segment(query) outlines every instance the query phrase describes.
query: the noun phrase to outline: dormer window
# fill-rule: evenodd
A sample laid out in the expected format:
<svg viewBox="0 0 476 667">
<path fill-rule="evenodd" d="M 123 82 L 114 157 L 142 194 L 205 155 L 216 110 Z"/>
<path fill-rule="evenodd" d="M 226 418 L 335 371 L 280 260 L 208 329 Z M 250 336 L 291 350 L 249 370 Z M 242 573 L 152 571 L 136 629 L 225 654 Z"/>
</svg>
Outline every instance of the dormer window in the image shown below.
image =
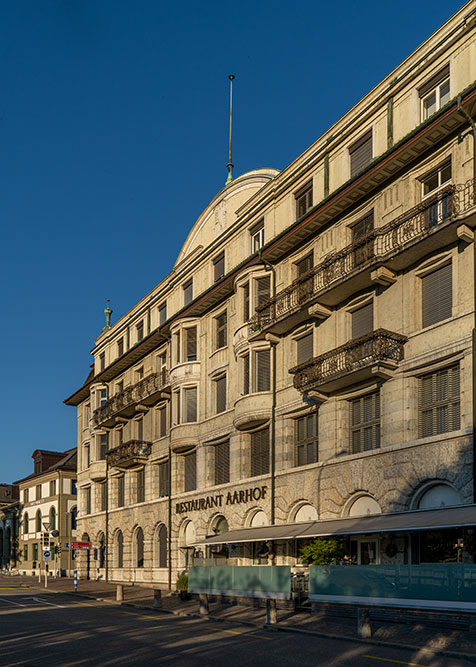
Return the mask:
<svg viewBox="0 0 476 667">
<path fill-rule="evenodd" d="M 450 99 L 450 74 L 448 65 L 434 76 L 423 86 L 419 90 L 419 95 L 421 99 L 421 105 L 422 121 L 426 120 L 447 103 Z"/>
<path fill-rule="evenodd" d="M 251 242 L 251 247 L 252 253 L 254 253 L 264 246 L 264 220 L 261 220 L 256 224 L 252 226 L 250 230 Z"/>
<path fill-rule="evenodd" d="M 313 205 L 313 193 L 312 182 L 310 182 L 301 190 L 295 195 L 296 203 L 296 218 L 298 219 L 305 215 L 305 214 Z"/>
</svg>

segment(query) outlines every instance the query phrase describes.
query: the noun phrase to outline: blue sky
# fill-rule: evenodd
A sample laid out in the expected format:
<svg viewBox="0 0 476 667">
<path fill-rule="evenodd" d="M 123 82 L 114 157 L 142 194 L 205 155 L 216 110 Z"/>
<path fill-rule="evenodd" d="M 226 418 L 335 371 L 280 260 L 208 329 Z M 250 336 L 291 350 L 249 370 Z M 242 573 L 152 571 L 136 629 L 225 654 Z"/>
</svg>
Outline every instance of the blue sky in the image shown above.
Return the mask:
<svg viewBox="0 0 476 667">
<path fill-rule="evenodd" d="M 1 95 L 0 100 L 1 161 L 0 166 L 2 241 L 0 245 L 1 307 L 0 348 L 3 352 L 1 385 L 0 482 L 11 482 L 32 472 L 31 453 L 37 448 L 64 450 L 76 445 L 76 413 L 62 402 L 85 380 L 92 359 L 89 353 L 104 323 L 105 300 L 110 297 L 114 322 L 169 272 L 192 224 L 226 179 L 228 116 L 228 73 L 234 73 L 234 175 L 259 167 L 285 167 L 463 4 L 452 0 L 342 1 L 337 4 L 313 0 L 180 2 L 141 0 L 22 0 L 0 4 Z"/>
</svg>

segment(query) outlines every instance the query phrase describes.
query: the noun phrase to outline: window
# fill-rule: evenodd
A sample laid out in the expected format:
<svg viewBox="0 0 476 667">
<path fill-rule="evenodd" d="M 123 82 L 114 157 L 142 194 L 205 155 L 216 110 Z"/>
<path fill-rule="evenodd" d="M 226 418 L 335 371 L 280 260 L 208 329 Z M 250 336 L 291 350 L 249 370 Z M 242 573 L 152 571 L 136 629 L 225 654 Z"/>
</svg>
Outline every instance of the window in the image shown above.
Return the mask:
<svg viewBox="0 0 476 667">
<path fill-rule="evenodd" d="M 40 484 L 36 486 L 36 500 L 41 499 L 42 497 L 42 488 L 41 484 Z"/>
<path fill-rule="evenodd" d="M 196 361 L 197 357 L 197 327 L 196 326 L 184 329 L 185 337 L 185 357 L 188 362 L 192 361 Z"/>
<path fill-rule="evenodd" d="M 77 528 L 77 507 L 73 507 L 71 510 L 71 528 L 72 530 L 76 530 Z"/>
<path fill-rule="evenodd" d="M 270 276 L 263 276 L 255 279 L 255 307 L 259 307 L 265 304 L 270 298 Z"/>
<path fill-rule="evenodd" d="M 167 409 L 165 405 L 158 409 L 158 425 L 159 437 L 163 437 L 167 435 Z"/>
<path fill-rule="evenodd" d="M 91 487 L 86 487 L 84 490 L 84 502 L 85 514 L 90 514 L 91 512 Z"/>
<path fill-rule="evenodd" d="M 100 354 L 99 359 L 100 371 L 104 371 L 105 367 L 105 354 L 104 352 Z"/>
<path fill-rule="evenodd" d="M 144 324 L 142 320 L 141 322 L 137 324 L 136 329 L 136 336 L 137 342 L 139 342 L 143 339 L 144 335 Z"/>
<path fill-rule="evenodd" d="M 167 368 L 166 353 L 164 353 L 158 356 L 158 371 L 160 375 L 160 381 L 163 386 L 167 383 Z"/>
<path fill-rule="evenodd" d="M 183 284 L 183 291 L 184 305 L 186 305 L 190 303 L 193 299 L 193 279 L 189 279 L 186 283 Z"/>
<path fill-rule="evenodd" d="M 215 389 L 216 409 L 216 413 L 220 413 L 226 410 L 226 375 L 221 376 L 214 381 Z"/>
<path fill-rule="evenodd" d="M 264 246 L 264 220 L 261 220 L 250 229 L 251 242 L 251 246 L 252 254 L 256 252 Z"/>
<path fill-rule="evenodd" d="M 118 477 L 117 480 L 117 507 L 122 507 L 124 506 L 125 496 L 125 478 L 123 474 L 122 476 Z"/>
<path fill-rule="evenodd" d="M 107 400 L 107 389 L 101 389 L 99 393 L 99 406 L 102 407 L 106 404 Z"/>
<path fill-rule="evenodd" d="M 369 303 L 355 310 L 351 313 L 352 325 L 352 340 L 366 335 L 370 333 L 374 330 L 373 315 L 373 301 L 370 301 Z"/>
<path fill-rule="evenodd" d="M 105 460 L 106 458 L 106 454 L 108 447 L 108 435 L 106 432 L 105 434 L 101 434 L 99 437 L 99 460 Z"/>
<path fill-rule="evenodd" d="M 29 501 L 29 490 L 28 488 L 23 491 L 23 495 L 24 503 L 28 503 Z"/>
<path fill-rule="evenodd" d="M 301 417 L 295 420 L 296 456 L 296 462 L 298 466 L 314 463 L 318 461 L 318 412 Z"/>
<path fill-rule="evenodd" d="M 419 437 L 426 437 L 460 429 L 460 373 L 459 364 L 450 367 L 433 372 L 420 378 L 419 395 Z"/>
<path fill-rule="evenodd" d="M 375 449 L 380 447 L 380 397 L 379 392 L 375 392 L 351 401 L 352 415 L 352 425 L 351 429 L 352 435 L 352 453 L 357 453 L 370 450 Z"/>
<path fill-rule="evenodd" d="M 351 178 L 355 176 L 371 162 L 373 154 L 372 139 L 372 130 L 370 130 L 357 141 L 349 148 L 350 166 L 350 176 Z"/>
<path fill-rule="evenodd" d="M 123 568 L 123 533 L 119 530 L 115 536 L 115 566 L 118 568 Z"/>
<path fill-rule="evenodd" d="M 106 511 L 108 504 L 107 499 L 108 501 L 107 495 L 108 487 L 107 482 L 104 482 L 100 484 L 100 511 Z"/>
<path fill-rule="evenodd" d="M 170 482 L 169 477 L 170 473 L 169 462 L 168 460 L 159 464 L 159 497 L 164 497 L 170 495 Z"/>
<path fill-rule="evenodd" d="M 137 440 L 139 441 L 143 441 L 144 437 L 143 432 L 143 419 L 141 418 L 137 420 L 136 421 L 136 426 Z"/>
<path fill-rule="evenodd" d="M 434 76 L 423 86 L 419 90 L 419 95 L 421 100 L 422 120 L 426 120 L 447 103 L 450 99 L 450 88 L 449 65 Z"/>
<path fill-rule="evenodd" d="M 137 502 L 140 503 L 145 501 L 145 469 L 143 468 L 136 473 L 137 495 Z"/>
<path fill-rule="evenodd" d="M 164 324 L 166 322 L 167 318 L 167 305 L 165 301 L 164 303 L 159 306 L 159 324 L 160 326 Z"/>
<path fill-rule="evenodd" d="M 26 561 L 28 560 L 28 545 L 24 545 L 23 552 L 23 560 Z"/>
<path fill-rule="evenodd" d="M 121 357 L 124 353 L 124 339 L 121 337 L 117 342 L 117 351 L 118 357 Z"/>
<path fill-rule="evenodd" d="M 184 392 L 184 422 L 193 422 L 197 421 L 197 387 L 188 387 L 183 390 Z"/>
<path fill-rule="evenodd" d="M 227 483 L 230 481 L 230 446 L 229 441 L 217 444 L 214 448 L 215 454 L 215 485 Z"/>
<path fill-rule="evenodd" d="M 422 202 L 428 204 L 428 208 L 425 210 L 426 222 L 430 228 L 434 227 L 440 222 L 448 218 L 452 213 L 452 192 L 451 188 L 452 168 L 451 160 L 448 160 L 440 167 L 431 173 L 422 180 Z"/>
<path fill-rule="evenodd" d="M 167 568 L 167 552 L 168 548 L 167 541 L 167 530 L 166 526 L 162 524 L 159 528 L 157 535 L 158 547 L 158 560 L 157 564 L 159 568 Z"/>
<path fill-rule="evenodd" d="M 249 283 L 247 283 L 242 287 L 243 293 L 243 321 L 246 322 L 250 319 L 250 294 Z"/>
<path fill-rule="evenodd" d="M 143 379 L 144 375 L 144 368 L 142 367 L 138 367 L 140 368 L 135 369 L 134 373 L 135 375 L 136 381 L 139 381 Z"/>
<path fill-rule="evenodd" d="M 256 392 L 266 391 L 270 390 L 270 349 L 265 349 L 263 350 L 259 350 L 254 352 L 255 370 L 255 386 L 254 388 Z"/>
<path fill-rule="evenodd" d="M 56 480 L 51 480 L 49 484 L 49 495 L 51 496 L 55 496 L 56 494 Z"/>
<path fill-rule="evenodd" d="M 251 478 L 260 475 L 269 473 L 269 427 L 262 430 L 251 434 Z"/>
<path fill-rule="evenodd" d="M 181 359 L 181 355 L 180 342 L 181 344 L 180 330 L 173 335 L 173 340 L 175 351 L 175 361 L 177 364 L 180 363 Z"/>
<path fill-rule="evenodd" d="M 185 481 L 184 490 L 185 492 L 195 490 L 196 488 L 196 453 L 195 451 L 191 453 L 184 456 L 184 463 Z"/>
<path fill-rule="evenodd" d="M 56 530 L 56 512 L 55 507 L 51 507 L 49 515 L 50 530 Z"/>
<path fill-rule="evenodd" d="M 296 265 L 297 277 L 299 277 L 306 273 L 313 268 L 313 252 L 308 255 L 294 264 Z"/>
<path fill-rule="evenodd" d="M 305 215 L 306 212 L 312 207 L 313 203 L 313 194 L 312 183 L 309 183 L 300 191 L 295 195 L 296 203 L 296 218 L 298 219 Z"/>
<path fill-rule="evenodd" d="M 76 480 L 71 480 L 71 493 L 72 495 L 76 495 L 77 493 L 77 484 Z"/>
<path fill-rule="evenodd" d="M 26 513 L 24 514 L 23 523 L 23 532 L 24 534 L 28 534 L 29 532 L 29 517 L 28 513 Z"/>
<path fill-rule="evenodd" d="M 213 260 L 214 276 L 214 281 L 216 282 L 222 278 L 225 274 L 225 253 L 223 252 Z"/>
<path fill-rule="evenodd" d="M 137 568 L 144 568 L 144 536 L 142 528 L 138 528 L 136 535 L 136 564 Z"/>
<path fill-rule="evenodd" d="M 426 327 L 448 318 L 452 316 L 452 264 L 449 263 L 422 277 L 422 326 Z"/>
<path fill-rule="evenodd" d="M 296 342 L 297 346 L 297 365 L 305 363 L 313 358 L 313 332 L 311 331 L 297 340 Z"/>
<path fill-rule="evenodd" d="M 250 392 L 250 357 L 248 353 L 242 357 L 243 381 L 243 392 L 242 390 L 243 395 L 248 395 Z"/>
<path fill-rule="evenodd" d="M 83 468 L 87 469 L 90 465 L 90 447 L 88 442 L 84 446 L 84 457 Z"/>
<path fill-rule="evenodd" d="M 351 227 L 352 237 L 352 243 L 354 247 L 353 252 L 353 265 L 358 266 L 374 256 L 374 247 L 373 238 L 367 238 L 374 228 L 374 217 L 373 210 L 363 218 L 357 222 Z"/>
<path fill-rule="evenodd" d="M 36 532 L 42 532 L 42 515 L 40 510 L 38 510 L 36 514 L 35 521 L 35 528 Z"/>
<path fill-rule="evenodd" d="M 216 326 L 216 349 L 224 348 L 227 344 L 227 312 L 225 311 L 218 316 L 215 320 Z"/>
<path fill-rule="evenodd" d="M 38 543 L 34 543 L 32 546 L 32 560 L 34 561 L 38 561 L 39 550 L 38 547 Z"/>
</svg>

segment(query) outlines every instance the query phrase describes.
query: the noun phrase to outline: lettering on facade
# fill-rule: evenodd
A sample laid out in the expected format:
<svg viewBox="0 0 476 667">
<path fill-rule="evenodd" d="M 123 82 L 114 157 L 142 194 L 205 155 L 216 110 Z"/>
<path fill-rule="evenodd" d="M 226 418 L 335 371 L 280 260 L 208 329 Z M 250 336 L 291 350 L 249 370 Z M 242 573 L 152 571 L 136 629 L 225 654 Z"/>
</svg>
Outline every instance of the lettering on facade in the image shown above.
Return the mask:
<svg viewBox="0 0 476 667">
<path fill-rule="evenodd" d="M 231 505 L 261 500 L 266 497 L 267 486 L 261 486 L 242 490 L 238 490 L 224 494 L 218 494 L 214 496 L 209 496 L 176 503 L 176 513 L 180 514 L 187 512 L 204 510 L 214 508 L 219 508 L 227 505 Z"/>
</svg>

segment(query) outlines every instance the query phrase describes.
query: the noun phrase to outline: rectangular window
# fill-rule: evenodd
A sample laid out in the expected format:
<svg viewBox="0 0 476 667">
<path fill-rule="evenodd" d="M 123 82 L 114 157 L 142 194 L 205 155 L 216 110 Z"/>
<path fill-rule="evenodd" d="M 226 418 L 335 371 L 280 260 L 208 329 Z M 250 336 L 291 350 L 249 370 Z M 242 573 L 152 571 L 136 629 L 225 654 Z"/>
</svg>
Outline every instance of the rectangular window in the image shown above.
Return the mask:
<svg viewBox="0 0 476 667">
<path fill-rule="evenodd" d="M 167 435 L 167 410 L 166 405 L 158 409 L 158 415 L 159 437 L 163 437 Z"/>
<path fill-rule="evenodd" d="M 145 469 L 143 468 L 136 473 L 137 495 L 137 503 L 145 502 Z"/>
<path fill-rule="evenodd" d="M 247 323 L 250 318 L 250 296 L 249 283 L 247 283 L 242 287 L 243 293 L 243 321 Z"/>
<path fill-rule="evenodd" d="M 118 357 L 121 357 L 124 353 L 124 340 L 125 339 L 121 338 L 117 341 L 117 351 Z"/>
<path fill-rule="evenodd" d="M 256 279 L 255 284 L 255 306 L 259 307 L 265 304 L 270 298 L 270 276 L 263 276 Z"/>
<path fill-rule="evenodd" d="M 104 482 L 100 484 L 100 511 L 106 511 L 107 507 L 107 488 L 108 490 L 107 482 Z"/>
<path fill-rule="evenodd" d="M 125 503 L 125 478 L 123 474 L 122 476 L 118 477 L 117 480 L 117 507 L 123 507 Z"/>
<path fill-rule="evenodd" d="M 144 335 L 144 324 L 142 320 L 136 327 L 136 332 L 137 342 L 139 342 L 143 339 Z"/>
<path fill-rule="evenodd" d="M 185 483 L 184 488 L 185 492 L 195 490 L 196 488 L 196 453 L 195 451 L 191 453 L 184 456 L 184 461 Z"/>
<path fill-rule="evenodd" d="M 380 447 L 380 397 L 379 392 L 375 392 L 351 401 L 352 415 L 352 425 L 351 429 L 352 435 L 352 453 L 358 453 L 378 448 Z"/>
<path fill-rule="evenodd" d="M 261 220 L 250 229 L 251 243 L 252 253 L 256 252 L 264 246 L 264 220 Z"/>
<path fill-rule="evenodd" d="M 135 378 L 136 382 L 137 382 L 143 379 L 144 375 L 144 368 L 142 367 L 138 367 L 140 368 L 135 369 L 134 374 L 135 372 Z"/>
<path fill-rule="evenodd" d="M 100 354 L 99 361 L 100 370 L 101 372 L 104 371 L 105 367 L 105 354 L 104 352 Z"/>
<path fill-rule="evenodd" d="M 186 283 L 183 284 L 183 293 L 184 305 L 186 305 L 190 303 L 193 299 L 193 279 L 189 279 Z"/>
<path fill-rule="evenodd" d="M 294 264 L 296 265 L 297 277 L 299 277 L 303 275 L 309 271 L 313 268 L 313 252 L 308 255 Z"/>
<path fill-rule="evenodd" d="M 419 95 L 421 100 L 422 120 L 426 120 L 447 103 L 450 99 L 450 91 L 449 64 L 446 67 L 435 75 L 423 86 L 419 90 Z"/>
<path fill-rule="evenodd" d="M 450 263 L 422 277 L 422 326 L 426 327 L 448 318 L 452 317 L 452 264 Z"/>
<path fill-rule="evenodd" d="M 369 303 L 355 310 L 351 313 L 352 323 L 352 340 L 368 334 L 374 330 L 373 313 L 373 301 L 370 301 Z"/>
<path fill-rule="evenodd" d="M 34 561 L 38 561 L 38 556 L 39 552 L 38 543 L 34 543 L 32 546 L 32 560 Z"/>
<path fill-rule="evenodd" d="M 166 353 L 163 354 L 159 355 L 158 360 L 158 371 L 160 375 L 160 381 L 163 386 L 167 383 L 167 370 Z"/>
<path fill-rule="evenodd" d="M 254 359 L 255 363 L 255 391 L 257 392 L 270 390 L 270 350 L 268 349 L 256 351 Z"/>
<path fill-rule="evenodd" d="M 197 357 L 197 326 L 191 327 L 184 330 L 185 338 L 185 355 L 188 362 L 192 361 L 196 361 Z"/>
<path fill-rule="evenodd" d="M 99 460 L 106 460 L 106 454 L 108 447 L 108 433 L 104 433 L 106 434 L 101 434 L 99 438 Z"/>
<path fill-rule="evenodd" d="M 77 495 L 77 484 L 76 480 L 71 480 L 71 494 L 73 495 Z"/>
<path fill-rule="evenodd" d="M 425 220 L 429 228 L 432 228 L 452 215 L 453 211 L 453 193 L 451 185 L 452 173 L 452 164 L 450 159 L 437 169 L 431 173 L 422 180 L 422 202 L 428 205 L 425 211 Z"/>
<path fill-rule="evenodd" d="M 144 432 L 144 426 L 143 419 L 141 418 L 136 421 L 137 440 L 142 442 L 144 439 L 144 435 L 143 430 Z"/>
<path fill-rule="evenodd" d="M 86 515 L 91 513 L 91 487 L 86 487 L 84 490 L 85 498 L 84 503 L 85 511 Z"/>
<path fill-rule="evenodd" d="M 175 354 L 175 361 L 177 364 L 181 362 L 181 351 L 180 346 L 181 340 L 180 335 L 180 331 L 176 333 L 175 333 L 173 337 L 174 342 Z"/>
<path fill-rule="evenodd" d="M 305 215 L 308 210 L 312 208 L 313 204 L 313 192 L 312 183 L 305 185 L 305 187 L 295 195 L 296 205 L 296 218 L 298 219 Z"/>
<path fill-rule="evenodd" d="M 165 301 L 164 303 L 159 306 L 159 325 L 161 326 L 166 322 L 167 318 L 167 305 Z"/>
<path fill-rule="evenodd" d="M 29 501 L 29 490 L 28 488 L 23 491 L 23 495 L 24 503 L 28 503 Z"/>
<path fill-rule="evenodd" d="M 318 412 L 313 413 L 297 419 L 295 421 L 296 455 L 296 462 L 298 466 L 314 463 L 318 461 Z"/>
<path fill-rule="evenodd" d="M 371 259 L 374 257 L 374 242 L 373 237 L 369 238 L 370 235 L 374 228 L 374 215 L 372 211 L 356 223 L 351 227 L 353 248 L 352 253 L 353 266 L 358 266 Z"/>
<path fill-rule="evenodd" d="M 89 468 L 90 464 L 90 448 L 89 444 L 85 444 L 84 447 L 84 463 L 83 468 Z"/>
<path fill-rule="evenodd" d="M 42 488 L 41 484 L 40 484 L 36 486 L 36 500 L 41 499 L 42 497 Z"/>
<path fill-rule="evenodd" d="M 170 495 L 170 482 L 169 477 L 170 471 L 169 466 L 169 462 L 168 460 L 159 464 L 159 497 L 164 497 Z"/>
<path fill-rule="evenodd" d="M 116 430 L 116 437 L 117 445 L 121 445 L 123 443 L 124 427 L 122 426 Z"/>
<path fill-rule="evenodd" d="M 101 389 L 99 393 L 99 406 L 102 407 L 106 404 L 107 400 L 107 389 Z"/>
<path fill-rule="evenodd" d="M 215 380 L 214 385 L 215 383 L 216 408 L 216 412 L 220 413 L 226 410 L 226 375 Z"/>
<path fill-rule="evenodd" d="M 353 244 L 366 237 L 373 231 L 374 227 L 374 215 L 373 210 L 361 219 L 352 225 L 351 229 L 352 233 L 352 242 Z"/>
<path fill-rule="evenodd" d="M 49 486 L 49 495 L 51 496 L 55 496 L 56 494 L 56 480 L 51 480 Z"/>
<path fill-rule="evenodd" d="M 197 387 L 188 387 L 184 389 L 184 422 L 197 422 Z"/>
<path fill-rule="evenodd" d="M 419 437 L 427 437 L 460 429 L 460 369 L 458 364 L 450 367 L 433 372 L 420 378 L 419 395 Z"/>
<path fill-rule="evenodd" d="M 222 278 L 225 274 L 225 253 L 223 252 L 213 260 L 214 278 L 215 283 Z"/>
<path fill-rule="evenodd" d="M 251 434 L 251 451 L 250 455 L 251 461 L 251 477 L 253 477 L 269 473 L 269 427 L 262 430 Z"/>
<path fill-rule="evenodd" d="M 350 166 L 350 174 L 351 178 L 355 176 L 371 162 L 373 156 L 372 137 L 372 130 L 370 130 L 357 141 L 349 148 Z"/>
<path fill-rule="evenodd" d="M 215 485 L 227 483 L 230 481 L 230 446 L 229 441 L 227 441 L 214 446 L 215 456 Z"/>
<path fill-rule="evenodd" d="M 243 395 L 248 395 L 250 392 L 250 358 L 249 354 L 245 354 L 242 359 L 243 367 Z"/>
<path fill-rule="evenodd" d="M 312 331 L 297 340 L 297 365 L 305 363 L 313 358 L 313 333 Z"/>
<path fill-rule="evenodd" d="M 181 395 L 180 391 L 175 391 L 173 395 L 175 410 L 174 414 L 175 416 L 175 423 L 180 425 L 181 421 Z"/>
<path fill-rule="evenodd" d="M 218 316 L 215 320 L 216 324 L 216 349 L 224 348 L 227 344 L 227 312 L 225 311 Z"/>
<path fill-rule="evenodd" d="M 23 559 L 25 562 L 28 561 L 28 545 L 24 545 L 23 554 Z"/>
</svg>

